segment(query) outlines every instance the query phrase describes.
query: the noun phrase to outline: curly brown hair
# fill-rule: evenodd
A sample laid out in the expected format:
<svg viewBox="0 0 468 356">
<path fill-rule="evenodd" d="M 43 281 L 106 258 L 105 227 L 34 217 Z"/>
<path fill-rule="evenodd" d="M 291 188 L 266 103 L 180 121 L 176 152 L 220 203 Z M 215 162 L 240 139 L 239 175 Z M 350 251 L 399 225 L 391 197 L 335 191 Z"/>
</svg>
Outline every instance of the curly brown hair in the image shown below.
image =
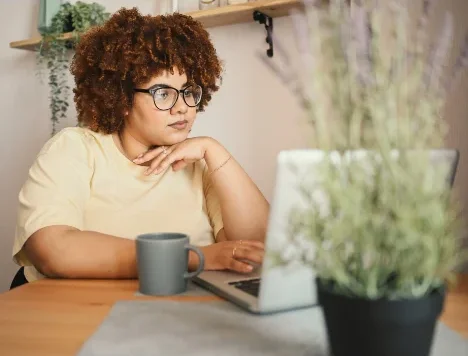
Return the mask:
<svg viewBox="0 0 468 356">
<path fill-rule="evenodd" d="M 75 78 L 75 100 L 79 123 L 97 132 L 112 133 L 119 131 L 123 126 L 125 113 L 131 109 L 133 100 L 133 88 L 150 80 L 164 71 L 172 71 L 175 66 L 182 73 L 186 74 L 189 83 L 199 84 L 203 89 L 202 99 L 197 110 L 201 112 L 211 99 L 213 93 L 219 89 L 217 82 L 221 77 L 222 66 L 207 32 L 200 23 L 189 16 L 177 13 L 164 16 L 142 16 L 136 8 L 130 9 L 122 8 L 101 26 L 94 27 L 84 34 L 77 45 L 71 66 L 71 71 Z"/>
</svg>

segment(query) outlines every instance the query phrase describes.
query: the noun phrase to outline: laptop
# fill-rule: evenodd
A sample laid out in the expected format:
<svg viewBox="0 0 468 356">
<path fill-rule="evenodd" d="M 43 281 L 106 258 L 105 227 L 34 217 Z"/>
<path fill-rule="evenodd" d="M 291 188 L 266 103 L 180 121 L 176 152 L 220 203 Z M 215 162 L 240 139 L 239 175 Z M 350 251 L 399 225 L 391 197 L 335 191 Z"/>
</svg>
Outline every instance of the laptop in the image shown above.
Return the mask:
<svg viewBox="0 0 468 356">
<path fill-rule="evenodd" d="M 291 266 L 275 266 L 271 253 L 282 248 L 287 242 L 287 228 L 290 210 L 294 206 L 300 206 L 305 203 L 298 190 L 298 185 L 303 178 L 313 176 L 324 156 L 323 152 L 319 150 L 304 150 L 281 151 L 277 157 L 276 180 L 265 242 L 265 255 L 262 265 L 255 268 L 253 272 L 245 274 L 229 271 L 205 271 L 193 279 L 195 283 L 252 313 L 259 314 L 267 314 L 315 306 L 318 302 L 316 294 L 314 278 L 315 274 L 310 267 L 299 264 Z M 430 161 L 446 171 L 447 183 L 451 187 L 454 181 L 459 159 L 459 151 L 450 149 L 430 151 Z M 358 159 L 364 159 L 368 152 L 363 150 L 357 152 Z"/>
</svg>

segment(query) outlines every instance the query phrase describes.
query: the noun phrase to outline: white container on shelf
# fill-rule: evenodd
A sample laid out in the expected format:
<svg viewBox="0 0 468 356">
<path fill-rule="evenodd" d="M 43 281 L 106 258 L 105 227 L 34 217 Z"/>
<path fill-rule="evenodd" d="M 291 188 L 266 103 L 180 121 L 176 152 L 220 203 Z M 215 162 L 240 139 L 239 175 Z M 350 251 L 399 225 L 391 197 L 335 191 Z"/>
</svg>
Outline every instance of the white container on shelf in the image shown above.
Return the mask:
<svg viewBox="0 0 468 356">
<path fill-rule="evenodd" d="M 227 0 L 228 5 L 231 5 L 243 3 L 247 3 L 249 1 L 247 0 Z"/>
<path fill-rule="evenodd" d="M 185 13 L 189 12 L 198 11 L 199 9 L 199 0 L 178 0 L 179 4 L 178 3 L 179 7 L 178 11 L 181 13 Z"/>
<path fill-rule="evenodd" d="M 219 0 L 199 0 L 199 9 L 202 10 L 219 7 Z"/>
<path fill-rule="evenodd" d="M 157 13 L 162 15 L 174 13 L 179 11 L 179 1 L 181 0 L 161 0 L 157 1 Z"/>
</svg>

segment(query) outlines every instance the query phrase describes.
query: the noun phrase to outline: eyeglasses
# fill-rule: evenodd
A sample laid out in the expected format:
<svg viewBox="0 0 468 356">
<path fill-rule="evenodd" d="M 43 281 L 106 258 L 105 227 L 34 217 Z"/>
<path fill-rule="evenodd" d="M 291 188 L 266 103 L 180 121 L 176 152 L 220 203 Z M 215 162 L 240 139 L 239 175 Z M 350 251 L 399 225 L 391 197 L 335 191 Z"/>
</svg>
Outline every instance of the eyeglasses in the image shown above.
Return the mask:
<svg viewBox="0 0 468 356">
<path fill-rule="evenodd" d="M 192 107 L 196 107 L 200 103 L 202 96 L 202 90 L 201 86 L 197 85 L 191 85 L 181 90 L 165 85 L 159 84 L 155 86 L 148 89 L 144 89 L 134 88 L 134 91 L 137 92 L 147 93 L 152 95 L 155 106 L 160 110 L 165 111 L 169 110 L 175 105 L 178 100 L 180 94 L 183 93 L 182 97 L 187 106 Z"/>
</svg>

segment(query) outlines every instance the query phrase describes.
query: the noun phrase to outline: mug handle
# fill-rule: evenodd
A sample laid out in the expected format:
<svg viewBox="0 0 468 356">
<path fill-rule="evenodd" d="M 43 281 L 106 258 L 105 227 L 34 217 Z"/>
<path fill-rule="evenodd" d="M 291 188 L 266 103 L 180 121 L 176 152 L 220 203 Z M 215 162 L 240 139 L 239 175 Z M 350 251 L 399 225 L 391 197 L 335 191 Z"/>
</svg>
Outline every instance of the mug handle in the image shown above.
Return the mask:
<svg viewBox="0 0 468 356">
<path fill-rule="evenodd" d="M 202 252 L 198 247 L 188 244 L 185 247 L 186 249 L 191 250 L 197 254 L 199 258 L 199 265 L 197 270 L 193 272 L 187 272 L 184 274 L 184 278 L 192 278 L 198 275 L 203 271 L 204 267 L 204 256 Z"/>
</svg>

